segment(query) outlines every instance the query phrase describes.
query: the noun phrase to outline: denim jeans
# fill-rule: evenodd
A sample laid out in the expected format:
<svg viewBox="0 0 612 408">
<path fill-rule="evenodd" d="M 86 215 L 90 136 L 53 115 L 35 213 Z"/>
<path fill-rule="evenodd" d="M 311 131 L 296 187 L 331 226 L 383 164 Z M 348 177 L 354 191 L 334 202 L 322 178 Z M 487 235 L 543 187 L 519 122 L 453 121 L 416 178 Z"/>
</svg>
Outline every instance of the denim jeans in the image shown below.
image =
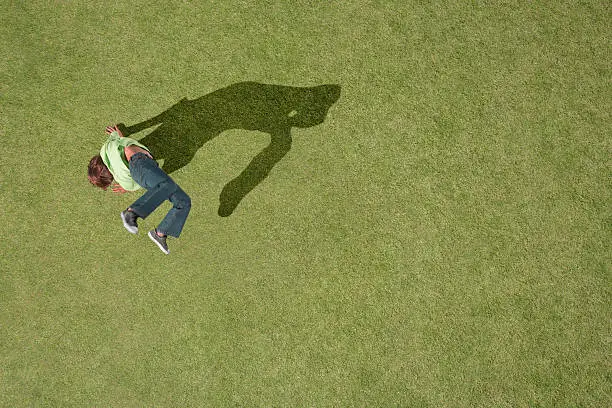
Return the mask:
<svg viewBox="0 0 612 408">
<path fill-rule="evenodd" d="M 132 177 L 139 185 L 148 191 L 133 203 L 130 207 L 137 216 L 144 219 L 149 215 L 166 200 L 169 200 L 173 205 L 165 217 L 157 227 L 157 231 L 164 234 L 178 238 L 182 230 L 191 208 L 191 198 L 158 166 L 157 162 L 145 154 L 140 152 L 133 155 L 130 160 L 129 165 L 130 172 Z"/>
</svg>

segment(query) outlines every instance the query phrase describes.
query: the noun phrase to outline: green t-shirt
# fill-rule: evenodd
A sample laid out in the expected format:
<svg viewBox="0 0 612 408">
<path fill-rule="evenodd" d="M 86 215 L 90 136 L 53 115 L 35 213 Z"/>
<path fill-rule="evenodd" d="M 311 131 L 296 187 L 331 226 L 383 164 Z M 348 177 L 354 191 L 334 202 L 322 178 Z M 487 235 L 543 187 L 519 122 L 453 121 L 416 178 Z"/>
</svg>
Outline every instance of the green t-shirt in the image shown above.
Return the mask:
<svg viewBox="0 0 612 408">
<path fill-rule="evenodd" d="M 149 149 L 135 140 L 127 137 L 120 137 L 117 132 L 113 132 L 109 136 L 107 140 L 103 145 L 100 151 L 100 155 L 103 161 L 113 176 L 115 181 L 126 190 L 133 191 L 140 189 L 142 187 L 136 183 L 131 176 L 127 161 L 124 152 L 124 148 L 130 145 L 135 145 L 147 150 Z"/>
</svg>

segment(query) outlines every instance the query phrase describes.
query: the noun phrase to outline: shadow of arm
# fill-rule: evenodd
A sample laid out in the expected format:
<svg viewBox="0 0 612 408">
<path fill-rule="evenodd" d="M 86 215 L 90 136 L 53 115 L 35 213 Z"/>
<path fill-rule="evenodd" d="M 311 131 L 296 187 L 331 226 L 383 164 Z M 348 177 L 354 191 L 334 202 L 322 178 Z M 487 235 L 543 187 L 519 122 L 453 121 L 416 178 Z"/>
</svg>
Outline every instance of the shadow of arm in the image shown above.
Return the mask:
<svg viewBox="0 0 612 408">
<path fill-rule="evenodd" d="M 159 115 L 139 123 L 127 127 L 123 124 L 119 124 L 123 127 L 120 129 L 124 135 L 134 134 L 153 126 L 161 123 L 167 120 L 171 116 L 173 112 L 180 108 L 181 104 L 188 102 L 187 98 L 183 98 L 183 99 Z"/>
</svg>

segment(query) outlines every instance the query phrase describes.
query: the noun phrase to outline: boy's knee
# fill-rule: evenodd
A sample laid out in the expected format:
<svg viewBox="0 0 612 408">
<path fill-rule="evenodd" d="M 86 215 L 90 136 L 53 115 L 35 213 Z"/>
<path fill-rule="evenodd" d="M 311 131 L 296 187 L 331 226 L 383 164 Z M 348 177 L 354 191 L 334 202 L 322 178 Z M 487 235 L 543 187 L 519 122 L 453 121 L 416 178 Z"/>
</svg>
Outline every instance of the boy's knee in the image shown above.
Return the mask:
<svg viewBox="0 0 612 408">
<path fill-rule="evenodd" d="M 182 208 L 186 209 L 190 209 L 191 207 L 191 199 L 189 195 L 188 195 L 183 191 L 179 188 L 175 194 L 175 195 L 177 199 L 177 204 Z"/>
</svg>

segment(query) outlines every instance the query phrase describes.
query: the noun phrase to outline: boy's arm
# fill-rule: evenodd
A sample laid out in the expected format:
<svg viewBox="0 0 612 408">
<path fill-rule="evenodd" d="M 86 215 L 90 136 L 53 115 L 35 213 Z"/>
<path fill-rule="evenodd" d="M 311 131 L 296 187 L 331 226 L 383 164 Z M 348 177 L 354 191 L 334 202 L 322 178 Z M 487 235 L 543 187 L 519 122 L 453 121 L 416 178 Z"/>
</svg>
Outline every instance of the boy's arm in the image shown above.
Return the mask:
<svg viewBox="0 0 612 408">
<path fill-rule="evenodd" d="M 111 188 L 113 193 L 121 194 L 129 192 L 126 190 L 117 183 L 116 183 L 111 186 Z"/>
<path fill-rule="evenodd" d="M 112 134 L 114 132 L 118 132 L 116 133 L 120 136 L 118 137 L 124 137 L 123 134 L 116 124 L 112 126 L 107 126 L 105 132 L 108 135 Z"/>
</svg>

